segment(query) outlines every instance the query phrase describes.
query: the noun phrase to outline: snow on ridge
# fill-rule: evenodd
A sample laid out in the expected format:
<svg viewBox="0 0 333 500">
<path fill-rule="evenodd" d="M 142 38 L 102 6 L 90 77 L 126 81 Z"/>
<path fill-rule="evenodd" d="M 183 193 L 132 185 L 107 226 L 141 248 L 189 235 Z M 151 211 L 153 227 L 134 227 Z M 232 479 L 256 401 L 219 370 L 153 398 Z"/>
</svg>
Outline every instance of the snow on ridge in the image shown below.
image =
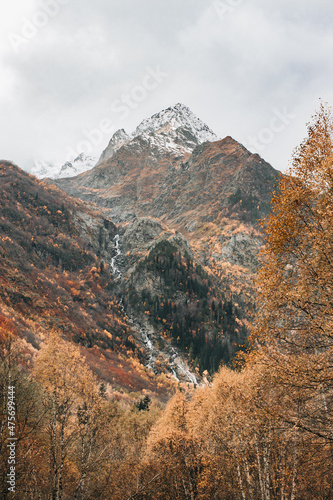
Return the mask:
<svg viewBox="0 0 333 500">
<path fill-rule="evenodd" d="M 97 158 L 85 155 L 86 154 L 82 153 L 74 159 L 63 164 L 60 162 L 56 162 L 41 160 L 36 161 L 34 165 L 29 173 L 41 179 L 45 178 L 56 179 L 70 177 L 78 175 L 84 172 L 93 168 L 96 164 Z"/>
<path fill-rule="evenodd" d="M 70 162 L 67 162 L 62 166 L 57 178 L 62 178 L 74 176 L 78 175 L 88 170 L 91 170 L 96 164 L 98 158 L 87 156 L 82 152 L 79 156 Z"/>
<path fill-rule="evenodd" d="M 130 142 L 131 138 L 126 132 L 124 129 L 120 129 L 115 132 L 111 138 L 107 147 L 106 148 L 102 153 L 97 163 L 97 165 L 101 164 L 102 163 L 108 159 L 124 145 Z"/>
<path fill-rule="evenodd" d="M 56 174 L 61 171 L 60 170 L 62 165 L 58 162 L 55 162 L 43 160 L 36 160 L 34 164 L 29 173 L 41 179 L 46 178 L 56 179 Z"/>
<path fill-rule="evenodd" d="M 76 176 L 91 169 L 95 166 L 100 164 L 112 157 L 114 153 L 123 146 L 140 137 L 149 143 L 163 153 L 163 151 L 170 151 L 180 156 L 192 152 L 196 146 L 205 142 L 213 142 L 219 139 L 215 133 L 186 106 L 183 104 L 179 103 L 171 107 L 165 109 L 142 121 L 132 134 L 128 135 L 123 128 L 115 132 L 110 141 L 108 146 L 103 152 L 99 159 L 86 155 L 82 153 L 76 158 L 63 164 L 56 162 L 40 160 L 36 161 L 30 172 L 32 174 L 39 178 L 46 178 L 54 179 L 71 177 Z"/>
<path fill-rule="evenodd" d="M 179 137 L 175 131 L 171 130 L 165 131 L 164 129 L 163 133 L 153 133 L 145 132 L 140 135 L 136 136 L 131 140 L 131 144 L 136 145 L 138 141 L 143 141 L 150 144 L 150 148 L 155 148 L 161 153 L 168 151 L 172 153 L 177 155 L 182 156 L 187 153 L 191 153 L 196 145 L 193 141 L 179 141 Z"/>
</svg>

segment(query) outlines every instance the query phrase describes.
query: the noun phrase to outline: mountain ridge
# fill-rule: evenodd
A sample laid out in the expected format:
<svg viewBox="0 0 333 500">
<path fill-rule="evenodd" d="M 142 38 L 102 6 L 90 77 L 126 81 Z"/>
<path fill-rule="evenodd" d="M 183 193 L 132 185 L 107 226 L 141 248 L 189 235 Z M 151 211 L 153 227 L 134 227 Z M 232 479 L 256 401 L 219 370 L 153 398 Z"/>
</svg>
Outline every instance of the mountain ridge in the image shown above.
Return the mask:
<svg viewBox="0 0 333 500">
<path fill-rule="evenodd" d="M 123 390 L 145 390 L 145 380 L 150 391 L 162 399 L 180 383 L 199 381 L 201 376 L 190 371 L 186 354 L 181 356 L 179 348 L 172 344 L 171 334 L 162 340 L 161 326 L 158 321 L 155 326 L 148 321 L 147 310 L 135 306 L 136 294 L 150 293 L 141 277 L 149 275 L 151 282 L 159 283 L 165 279 L 163 274 L 156 279 L 154 270 L 145 269 L 145 260 L 152 252 L 165 259 L 164 248 L 173 249 L 186 280 L 195 278 L 195 266 L 189 245 L 184 237 L 151 218 L 135 220 L 131 223 L 118 227 L 99 210 L 69 196 L 53 186 L 48 185 L 10 163 L 2 161 L 0 165 L 0 261 L 2 268 L 0 280 L 0 302 L 1 314 L 12 322 L 26 346 L 28 360 L 52 330 L 79 345 L 90 363 L 98 372 L 101 379 Z M 174 294 L 185 303 L 188 285 L 180 285 L 171 272 L 165 286 L 169 289 L 168 302 Z M 159 313 L 169 329 L 171 325 L 163 309 Z M 220 350 L 228 358 L 228 347 L 221 344 Z M 197 358 L 200 367 L 211 361 Z M 200 278 L 206 294 L 209 288 L 204 283 L 206 278 Z M 191 261 L 190 267 L 184 267 L 185 257 Z M 196 295 L 191 294 L 190 303 L 196 301 Z M 120 370 L 116 360 L 125 367 Z M 147 308 L 153 307 L 148 300 Z M 184 337 L 184 345 L 189 341 Z"/>
<path fill-rule="evenodd" d="M 198 207 L 206 203 L 203 217 L 211 217 L 226 211 L 228 203 L 226 199 L 240 188 L 251 191 L 252 195 L 262 198 L 262 210 L 258 211 L 258 216 L 266 215 L 270 199 L 270 191 L 280 174 L 258 155 L 250 153 L 247 149 L 230 136 L 215 142 L 206 142 L 197 146 L 184 157 L 179 157 L 178 152 L 166 150 L 162 152 L 151 143 L 149 138 L 139 136 L 115 151 L 112 157 L 80 176 L 68 179 L 56 180 L 55 183 L 70 194 L 105 207 L 112 218 L 119 222 L 138 216 L 151 216 L 178 223 L 182 217 L 184 223 L 189 211 L 198 212 Z"/>
<path fill-rule="evenodd" d="M 76 158 L 67 161 L 63 164 L 60 162 L 56 162 L 41 160 L 36 161 L 31 169 L 29 173 L 41 179 L 47 178 L 54 179 L 72 177 L 91 169 L 96 165 L 97 158 L 81 153 Z"/>
</svg>

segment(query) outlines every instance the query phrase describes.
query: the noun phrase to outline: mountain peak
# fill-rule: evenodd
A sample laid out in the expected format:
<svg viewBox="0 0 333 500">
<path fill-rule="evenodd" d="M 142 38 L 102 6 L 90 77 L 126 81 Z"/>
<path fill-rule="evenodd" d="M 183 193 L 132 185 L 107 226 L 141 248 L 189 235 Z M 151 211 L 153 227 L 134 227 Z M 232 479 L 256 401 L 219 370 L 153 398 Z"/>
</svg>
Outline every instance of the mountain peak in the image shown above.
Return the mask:
<svg viewBox="0 0 333 500">
<path fill-rule="evenodd" d="M 176 113 L 181 113 L 185 114 L 188 113 L 192 113 L 190 108 L 189 107 L 182 103 L 178 103 L 165 109 L 168 111 L 170 110 L 175 112 Z"/>
<path fill-rule="evenodd" d="M 98 165 L 109 159 L 122 147 L 139 137 L 141 137 L 159 150 L 173 152 L 178 156 L 183 156 L 192 152 L 196 146 L 205 142 L 213 142 L 218 140 L 217 135 L 201 120 L 192 112 L 190 108 L 182 103 L 178 103 L 154 114 L 149 118 L 144 119 L 138 126 L 133 133 L 129 135 L 122 129 L 117 131 L 112 137 L 107 147 L 103 152 L 97 164 Z"/>
<path fill-rule="evenodd" d="M 163 110 L 142 121 L 135 131 L 132 135 L 135 136 L 141 135 L 144 133 L 160 133 L 175 132 L 179 129 L 184 129 L 190 131 L 198 144 L 208 141 L 212 142 L 218 140 L 217 135 L 201 120 L 193 113 L 189 107 L 181 103 L 178 103 Z"/>
<path fill-rule="evenodd" d="M 125 144 L 129 142 L 131 139 L 123 128 L 116 131 L 111 138 L 107 147 L 102 153 L 97 163 L 97 165 L 99 165 L 108 159 L 113 156 L 113 154 Z"/>
</svg>

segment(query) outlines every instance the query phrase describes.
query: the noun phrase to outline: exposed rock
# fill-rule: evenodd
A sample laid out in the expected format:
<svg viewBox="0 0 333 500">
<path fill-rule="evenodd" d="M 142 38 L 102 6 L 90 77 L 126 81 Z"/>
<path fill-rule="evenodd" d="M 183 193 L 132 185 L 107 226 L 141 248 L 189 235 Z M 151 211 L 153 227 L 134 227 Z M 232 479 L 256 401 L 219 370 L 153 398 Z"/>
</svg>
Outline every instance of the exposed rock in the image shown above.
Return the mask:
<svg viewBox="0 0 333 500">
<path fill-rule="evenodd" d="M 215 254 L 214 257 L 218 260 L 224 259 L 228 261 L 232 264 L 248 267 L 251 271 L 255 271 L 258 266 L 257 256 L 263 244 L 263 239 L 243 233 L 234 234 L 227 243 L 222 246 L 221 254 Z"/>
<path fill-rule="evenodd" d="M 103 152 L 100 157 L 97 163 L 97 165 L 99 165 L 108 159 L 112 157 L 114 153 L 130 140 L 130 136 L 126 133 L 124 129 L 120 129 L 113 135 L 107 147 Z"/>
<path fill-rule="evenodd" d="M 168 148 L 173 153 L 177 152 L 182 158 L 188 153 L 192 151 L 197 145 L 207 141 L 214 141 L 218 139 L 216 135 L 209 127 L 193 114 L 193 112 L 185 105 L 179 103 L 174 106 L 155 114 L 151 117 L 142 121 L 135 131 L 129 135 L 122 129 L 118 130 L 111 139 L 107 147 L 103 152 L 97 164 L 98 166 L 109 159 L 123 146 L 127 144 L 137 137 L 141 137 L 146 139 L 150 138 L 152 146 L 165 152 Z"/>
</svg>

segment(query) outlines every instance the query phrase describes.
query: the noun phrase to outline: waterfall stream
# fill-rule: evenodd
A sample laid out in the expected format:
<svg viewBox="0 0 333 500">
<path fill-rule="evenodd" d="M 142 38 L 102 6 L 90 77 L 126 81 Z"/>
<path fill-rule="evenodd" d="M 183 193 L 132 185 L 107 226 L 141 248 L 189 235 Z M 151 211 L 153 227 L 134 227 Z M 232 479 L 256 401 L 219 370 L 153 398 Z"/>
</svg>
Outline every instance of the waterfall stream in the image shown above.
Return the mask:
<svg viewBox="0 0 333 500">
<path fill-rule="evenodd" d="M 116 253 L 116 254 L 111 260 L 110 267 L 111 265 L 112 272 L 118 279 L 120 278 L 122 274 L 116 264 L 117 257 L 118 258 L 121 254 L 121 252 L 119 246 L 119 234 L 117 234 L 114 238 L 114 242 Z"/>
<path fill-rule="evenodd" d="M 159 373 L 156 369 L 156 361 L 159 356 L 162 356 L 169 364 L 171 372 L 177 381 L 185 381 L 197 385 L 199 384 L 195 374 L 190 371 L 186 362 L 182 359 L 180 354 L 176 348 L 167 343 L 166 347 L 161 351 L 157 346 L 157 340 L 155 334 L 149 331 L 147 326 L 144 325 L 132 316 L 129 316 L 125 311 L 123 307 L 122 300 L 120 303 L 129 323 L 137 332 L 146 348 L 148 356 L 148 359 L 145 366 L 150 370 Z"/>
</svg>

